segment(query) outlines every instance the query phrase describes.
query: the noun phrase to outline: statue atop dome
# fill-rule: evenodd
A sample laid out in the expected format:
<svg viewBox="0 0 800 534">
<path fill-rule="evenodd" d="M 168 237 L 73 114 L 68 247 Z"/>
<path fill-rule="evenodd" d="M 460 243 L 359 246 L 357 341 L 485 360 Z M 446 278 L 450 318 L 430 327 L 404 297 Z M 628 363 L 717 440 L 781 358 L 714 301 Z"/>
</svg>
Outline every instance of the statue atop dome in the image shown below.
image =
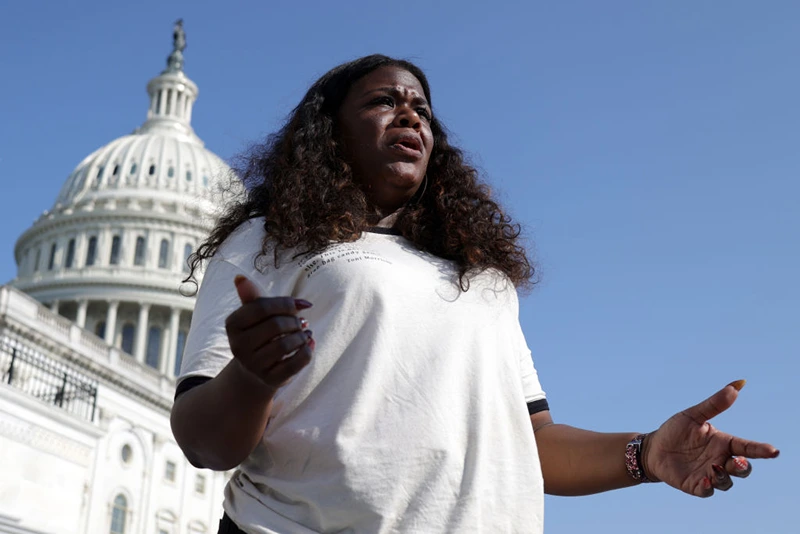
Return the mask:
<svg viewBox="0 0 800 534">
<path fill-rule="evenodd" d="M 178 19 L 175 23 L 173 34 L 173 50 L 183 52 L 186 46 L 185 32 L 183 28 L 183 19 Z"/>
<path fill-rule="evenodd" d="M 182 72 L 183 66 L 183 51 L 186 47 L 186 35 L 183 26 L 183 19 L 178 19 L 175 23 L 173 31 L 173 50 L 167 60 L 167 68 L 163 73 L 172 72 Z"/>
</svg>

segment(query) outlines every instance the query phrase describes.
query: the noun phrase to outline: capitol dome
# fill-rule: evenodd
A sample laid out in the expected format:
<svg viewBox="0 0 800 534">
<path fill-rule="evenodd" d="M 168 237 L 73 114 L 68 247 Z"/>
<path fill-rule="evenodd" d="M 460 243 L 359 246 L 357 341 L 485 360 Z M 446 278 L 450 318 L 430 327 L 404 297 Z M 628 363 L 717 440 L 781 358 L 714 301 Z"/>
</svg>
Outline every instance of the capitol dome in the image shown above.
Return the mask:
<svg viewBox="0 0 800 534">
<path fill-rule="evenodd" d="M 70 173 L 54 203 L 18 240 L 14 251 L 19 273 L 10 283 L 97 336 L 161 375 L 174 376 L 178 367 L 195 300 L 182 294 L 180 281 L 188 275 L 187 258 L 207 236 L 232 184 L 230 168 L 216 155 L 207 149 L 191 127 L 191 116 L 199 90 L 183 71 L 185 40 L 182 25 L 176 25 L 172 52 L 167 59 L 167 68 L 146 85 L 150 100 L 146 121 L 130 134 L 119 138 L 90 154 Z"/>
</svg>

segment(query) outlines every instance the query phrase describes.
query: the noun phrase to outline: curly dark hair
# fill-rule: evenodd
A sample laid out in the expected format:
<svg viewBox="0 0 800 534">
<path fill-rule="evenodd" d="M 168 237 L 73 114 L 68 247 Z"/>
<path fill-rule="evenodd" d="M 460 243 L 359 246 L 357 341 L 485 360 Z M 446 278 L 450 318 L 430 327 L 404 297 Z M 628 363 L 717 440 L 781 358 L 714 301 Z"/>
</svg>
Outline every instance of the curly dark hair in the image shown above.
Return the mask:
<svg viewBox="0 0 800 534">
<path fill-rule="evenodd" d="M 185 282 L 195 282 L 194 273 L 202 261 L 213 256 L 226 238 L 240 225 L 251 218 L 263 217 L 266 235 L 261 245 L 261 257 L 272 251 L 277 268 L 282 252 L 293 251 L 296 256 L 322 251 L 333 242 L 353 242 L 375 223 L 377 211 L 353 176 L 351 167 L 343 156 L 337 133 L 337 113 L 350 87 L 367 74 L 382 67 L 395 66 L 410 72 L 419 80 L 429 104 L 431 100 L 429 84 L 422 70 L 410 62 L 381 55 L 371 55 L 335 67 L 313 84 L 282 128 L 234 159 L 234 172 L 246 187 L 242 197 L 229 205 L 208 238 L 189 259 L 190 273 Z M 433 136 L 433 147 L 428 166 L 426 188 L 402 210 L 394 228 L 420 249 L 456 263 L 459 269 L 458 283 L 463 291 L 469 290 L 469 276 L 491 268 L 503 272 L 516 287 L 530 287 L 535 270 L 520 242 L 520 229 L 491 197 L 488 187 L 479 181 L 477 170 L 465 162 L 462 151 L 449 144 L 445 127 L 434 116 L 430 123 Z"/>
</svg>

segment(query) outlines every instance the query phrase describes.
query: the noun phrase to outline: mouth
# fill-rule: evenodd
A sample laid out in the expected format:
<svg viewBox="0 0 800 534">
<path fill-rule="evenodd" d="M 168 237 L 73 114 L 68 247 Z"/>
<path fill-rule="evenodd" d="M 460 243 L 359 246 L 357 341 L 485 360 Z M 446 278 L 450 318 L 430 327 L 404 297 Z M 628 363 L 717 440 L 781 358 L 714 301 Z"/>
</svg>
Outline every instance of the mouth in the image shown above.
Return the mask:
<svg viewBox="0 0 800 534">
<path fill-rule="evenodd" d="M 391 148 L 408 154 L 421 155 L 422 149 L 422 144 L 420 140 L 417 136 L 409 134 L 405 134 L 393 140 L 390 144 Z"/>
</svg>

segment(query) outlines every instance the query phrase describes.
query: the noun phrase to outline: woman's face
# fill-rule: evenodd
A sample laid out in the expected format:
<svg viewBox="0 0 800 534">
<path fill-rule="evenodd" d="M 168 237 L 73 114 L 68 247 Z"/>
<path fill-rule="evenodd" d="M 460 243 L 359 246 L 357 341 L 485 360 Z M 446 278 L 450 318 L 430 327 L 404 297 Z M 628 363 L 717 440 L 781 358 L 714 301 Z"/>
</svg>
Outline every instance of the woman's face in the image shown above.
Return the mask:
<svg viewBox="0 0 800 534">
<path fill-rule="evenodd" d="M 338 115 L 340 137 L 348 163 L 352 166 L 355 178 L 360 182 L 369 199 L 385 215 L 392 213 L 409 201 L 422 183 L 433 146 L 433 138 L 430 124 L 432 113 L 419 80 L 409 72 L 398 67 L 391 66 L 377 69 L 354 83 L 342 103 Z"/>
</svg>

